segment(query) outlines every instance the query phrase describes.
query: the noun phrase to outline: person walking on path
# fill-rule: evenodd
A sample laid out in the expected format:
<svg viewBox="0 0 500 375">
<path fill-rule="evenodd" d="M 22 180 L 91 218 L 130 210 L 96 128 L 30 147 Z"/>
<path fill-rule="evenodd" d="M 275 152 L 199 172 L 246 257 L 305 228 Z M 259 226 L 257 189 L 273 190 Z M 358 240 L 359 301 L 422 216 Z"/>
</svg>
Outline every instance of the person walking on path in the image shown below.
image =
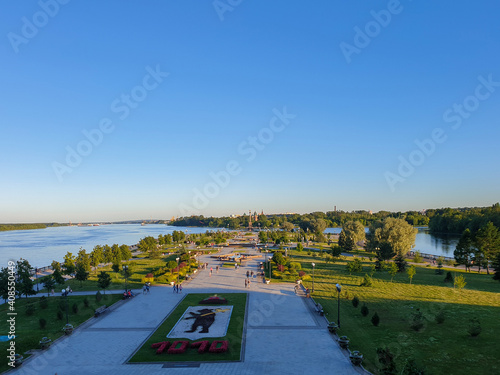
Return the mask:
<svg viewBox="0 0 500 375">
<path fill-rule="evenodd" d="M 248 279 L 245 279 L 245 288 L 247 288 L 248 283 Z"/>
<path fill-rule="evenodd" d="M 173 287 L 173 293 L 177 292 L 176 291 L 176 286 L 174 282 Z"/>
<path fill-rule="evenodd" d="M 179 292 L 182 293 L 182 285 L 183 284 L 179 285 Z"/>
</svg>

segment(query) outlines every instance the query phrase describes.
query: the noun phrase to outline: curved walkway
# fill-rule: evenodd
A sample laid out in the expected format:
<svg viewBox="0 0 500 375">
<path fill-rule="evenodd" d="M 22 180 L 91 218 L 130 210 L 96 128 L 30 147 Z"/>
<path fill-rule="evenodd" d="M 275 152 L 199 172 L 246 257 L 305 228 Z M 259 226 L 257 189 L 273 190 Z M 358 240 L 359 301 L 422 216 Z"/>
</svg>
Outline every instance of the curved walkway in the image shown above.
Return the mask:
<svg viewBox="0 0 500 375">
<path fill-rule="evenodd" d="M 152 287 L 150 294 L 137 296 L 119 305 L 111 311 L 80 326 L 73 334 L 54 343 L 49 350 L 36 354 L 19 368 L 8 373 L 15 374 L 59 375 L 68 374 L 147 375 L 166 374 L 198 375 L 251 374 L 358 374 L 360 370 L 353 367 L 338 347 L 331 335 L 308 305 L 305 298 L 295 295 L 292 284 L 263 284 L 260 278 L 253 278 L 250 288 L 245 289 L 246 270 L 257 272 L 259 259 L 251 260 L 238 270 L 220 267 L 219 274 L 214 270 L 218 262 L 207 256 L 203 256 L 198 260 L 209 263 L 208 269 L 199 271 L 196 277 L 188 283 L 183 284 L 183 293 L 173 293 L 171 287 Z M 249 292 L 246 333 L 242 362 L 216 363 L 202 363 L 197 368 L 164 368 L 162 364 L 126 364 L 127 360 L 161 322 L 187 292 L 205 293 L 242 292 Z M 209 272 L 211 266 L 214 271 L 210 277 Z M 222 253 L 230 251 L 225 248 Z"/>
</svg>

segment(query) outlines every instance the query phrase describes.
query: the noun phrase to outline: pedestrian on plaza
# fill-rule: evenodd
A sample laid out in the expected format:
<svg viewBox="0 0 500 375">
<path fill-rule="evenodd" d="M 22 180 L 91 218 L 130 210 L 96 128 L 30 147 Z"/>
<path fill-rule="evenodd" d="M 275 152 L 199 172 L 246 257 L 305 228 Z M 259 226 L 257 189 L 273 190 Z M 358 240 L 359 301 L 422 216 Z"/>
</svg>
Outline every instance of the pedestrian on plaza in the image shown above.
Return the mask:
<svg viewBox="0 0 500 375">
<path fill-rule="evenodd" d="M 146 287 L 146 291 L 148 295 L 150 292 L 149 282 L 148 284 L 147 282 Z"/>
<path fill-rule="evenodd" d="M 249 278 L 249 271 L 246 272 L 246 277 Z"/>
<path fill-rule="evenodd" d="M 216 272 L 218 275 L 219 270 L 219 266 L 216 266 Z"/>
<path fill-rule="evenodd" d="M 173 293 L 177 292 L 176 291 L 176 286 L 174 282 L 173 287 Z"/>
<path fill-rule="evenodd" d="M 179 290 L 181 294 L 182 292 L 182 283 L 179 287 Z"/>
<path fill-rule="evenodd" d="M 245 278 L 245 288 L 247 288 L 248 282 L 247 278 L 246 280 Z"/>
</svg>

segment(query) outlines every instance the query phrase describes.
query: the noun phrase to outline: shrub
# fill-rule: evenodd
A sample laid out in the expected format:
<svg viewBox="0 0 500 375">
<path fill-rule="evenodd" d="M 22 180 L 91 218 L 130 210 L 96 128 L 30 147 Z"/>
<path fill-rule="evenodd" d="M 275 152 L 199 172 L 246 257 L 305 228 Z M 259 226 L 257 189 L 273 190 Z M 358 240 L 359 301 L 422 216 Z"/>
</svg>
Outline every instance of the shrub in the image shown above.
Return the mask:
<svg viewBox="0 0 500 375">
<path fill-rule="evenodd" d="M 423 257 L 421 255 L 420 251 L 416 251 L 414 257 L 413 261 L 415 262 L 413 263 L 422 263 L 423 261 Z"/>
<path fill-rule="evenodd" d="M 290 265 L 290 267 L 297 270 L 301 270 L 301 264 L 298 262 L 291 262 Z"/>
<path fill-rule="evenodd" d="M 359 304 L 359 299 L 356 295 L 352 300 L 352 304 L 356 309 Z"/>
<path fill-rule="evenodd" d="M 449 271 L 448 271 L 444 280 L 444 282 L 448 282 L 452 283 L 453 281 L 453 277 L 451 272 Z"/>
<path fill-rule="evenodd" d="M 371 287 L 373 284 L 372 278 L 367 274 L 365 274 L 364 278 L 360 285 L 362 286 Z"/>
<path fill-rule="evenodd" d="M 99 290 L 98 292 L 97 290 L 96 297 L 96 301 L 99 302 L 102 300 L 102 295 Z"/>
<path fill-rule="evenodd" d="M 475 337 L 477 336 L 481 333 L 482 329 L 479 321 L 478 318 L 474 317 L 469 320 L 469 323 L 467 331 L 471 337 Z"/>
<path fill-rule="evenodd" d="M 72 306 L 72 309 L 73 313 L 77 314 L 79 310 L 78 307 L 78 306 L 75 302 Z"/>
<path fill-rule="evenodd" d="M 412 314 L 410 322 L 410 328 L 418 332 L 419 331 L 424 327 L 424 318 L 422 312 L 421 313 L 420 309 L 417 309 L 415 313 Z"/>
<path fill-rule="evenodd" d="M 44 296 L 43 295 L 39 301 L 40 308 L 45 309 L 48 307 L 48 302 L 46 297 Z"/>
<path fill-rule="evenodd" d="M 302 280 L 304 281 L 308 281 L 312 279 L 310 275 L 304 275 L 303 277 L 302 275 Z"/>
<path fill-rule="evenodd" d="M 25 311 L 26 315 L 30 316 L 34 314 L 35 310 L 35 306 L 34 308 L 33 304 L 30 304 L 26 305 Z"/>
<path fill-rule="evenodd" d="M 44 318 L 40 318 L 39 321 L 39 325 L 41 329 L 44 329 L 46 326 L 47 322 Z"/>
<path fill-rule="evenodd" d="M 86 296 L 83 301 L 85 307 L 88 308 L 90 303 L 89 302 L 88 298 Z"/>
<path fill-rule="evenodd" d="M 367 306 L 365 305 L 367 304 L 363 304 L 363 306 L 361 308 L 361 314 L 365 317 L 369 314 L 369 310 Z"/>
<path fill-rule="evenodd" d="M 285 266 L 280 264 L 277 266 L 278 270 L 278 271 L 283 272 L 285 270 Z"/>
<path fill-rule="evenodd" d="M 437 314 L 436 313 L 435 320 L 437 324 L 442 324 L 445 320 L 445 315 L 444 310 L 440 310 Z"/>
<path fill-rule="evenodd" d="M 64 315 L 63 316 L 63 312 L 60 310 L 58 310 L 57 313 L 57 318 L 58 320 L 62 320 Z"/>
<path fill-rule="evenodd" d="M 396 365 L 394 359 L 394 354 L 391 353 L 389 348 L 385 347 L 386 348 L 377 348 L 376 350 L 378 358 L 378 362 L 382 365 L 382 368 L 380 372 L 382 374 L 396 374 Z"/>
<path fill-rule="evenodd" d="M 120 265 L 115 263 L 113 264 L 112 265 L 112 270 L 115 272 L 119 272 L 120 270 Z"/>
<path fill-rule="evenodd" d="M 380 321 L 380 319 L 376 311 L 375 314 L 372 316 L 371 321 L 374 326 L 378 326 Z"/>
</svg>

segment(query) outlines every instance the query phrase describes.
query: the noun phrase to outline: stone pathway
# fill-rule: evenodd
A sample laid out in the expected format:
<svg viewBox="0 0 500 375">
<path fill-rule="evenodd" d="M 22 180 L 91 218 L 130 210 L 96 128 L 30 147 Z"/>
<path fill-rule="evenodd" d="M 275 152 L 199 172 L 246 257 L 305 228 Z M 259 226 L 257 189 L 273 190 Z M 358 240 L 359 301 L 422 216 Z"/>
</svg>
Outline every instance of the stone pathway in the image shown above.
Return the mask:
<svg viewBox="0 0 500 375">
<path fill-rule="evenodd" d="M 140 294 L 132 299 L 125 301 L 111 311 L 82 325 L 73 334 L 54 343 L 50 349 L 34 356 L 19 368 L 9 373 L 16 374 L 58 375 L 71 374 L 147 375 L 166 374 L 198 375 L 251 374 L 358 374 L 360 370 L 352 366 L 326 328 L 326 323 L 311 308 L 307 299 L 294 293 L 293 284 L 264 284 L 261 277 L 253 278 L 250 287 L 245 289 L 246 270 L 258 272 L 258 265 L 264 258 L 250 260 L 238 270 L 220 267 L 219 273 L 214 272 L 216 265 L 221 263 L 203 255 L 199 260 L 210 263 L 208 269 L 199 271 L 190 282 L 184 284 L 182 293 L 172 293 L 172 287 L 152 287 L 149 295 Z M 127 360 L 148 337 L 181 299 L 184 293 L 198 293 L 249 292 L 244 356 L 242 362 L 220 363 L 202 363 L 197 367 L 177 368 L 161 364 L 126 364 Z M 210 266 L 214 271 L 210 277 L 209 272 Z M 226 253 L 233 249 L 225 249 L 221 253 Z"/>
</svg>

